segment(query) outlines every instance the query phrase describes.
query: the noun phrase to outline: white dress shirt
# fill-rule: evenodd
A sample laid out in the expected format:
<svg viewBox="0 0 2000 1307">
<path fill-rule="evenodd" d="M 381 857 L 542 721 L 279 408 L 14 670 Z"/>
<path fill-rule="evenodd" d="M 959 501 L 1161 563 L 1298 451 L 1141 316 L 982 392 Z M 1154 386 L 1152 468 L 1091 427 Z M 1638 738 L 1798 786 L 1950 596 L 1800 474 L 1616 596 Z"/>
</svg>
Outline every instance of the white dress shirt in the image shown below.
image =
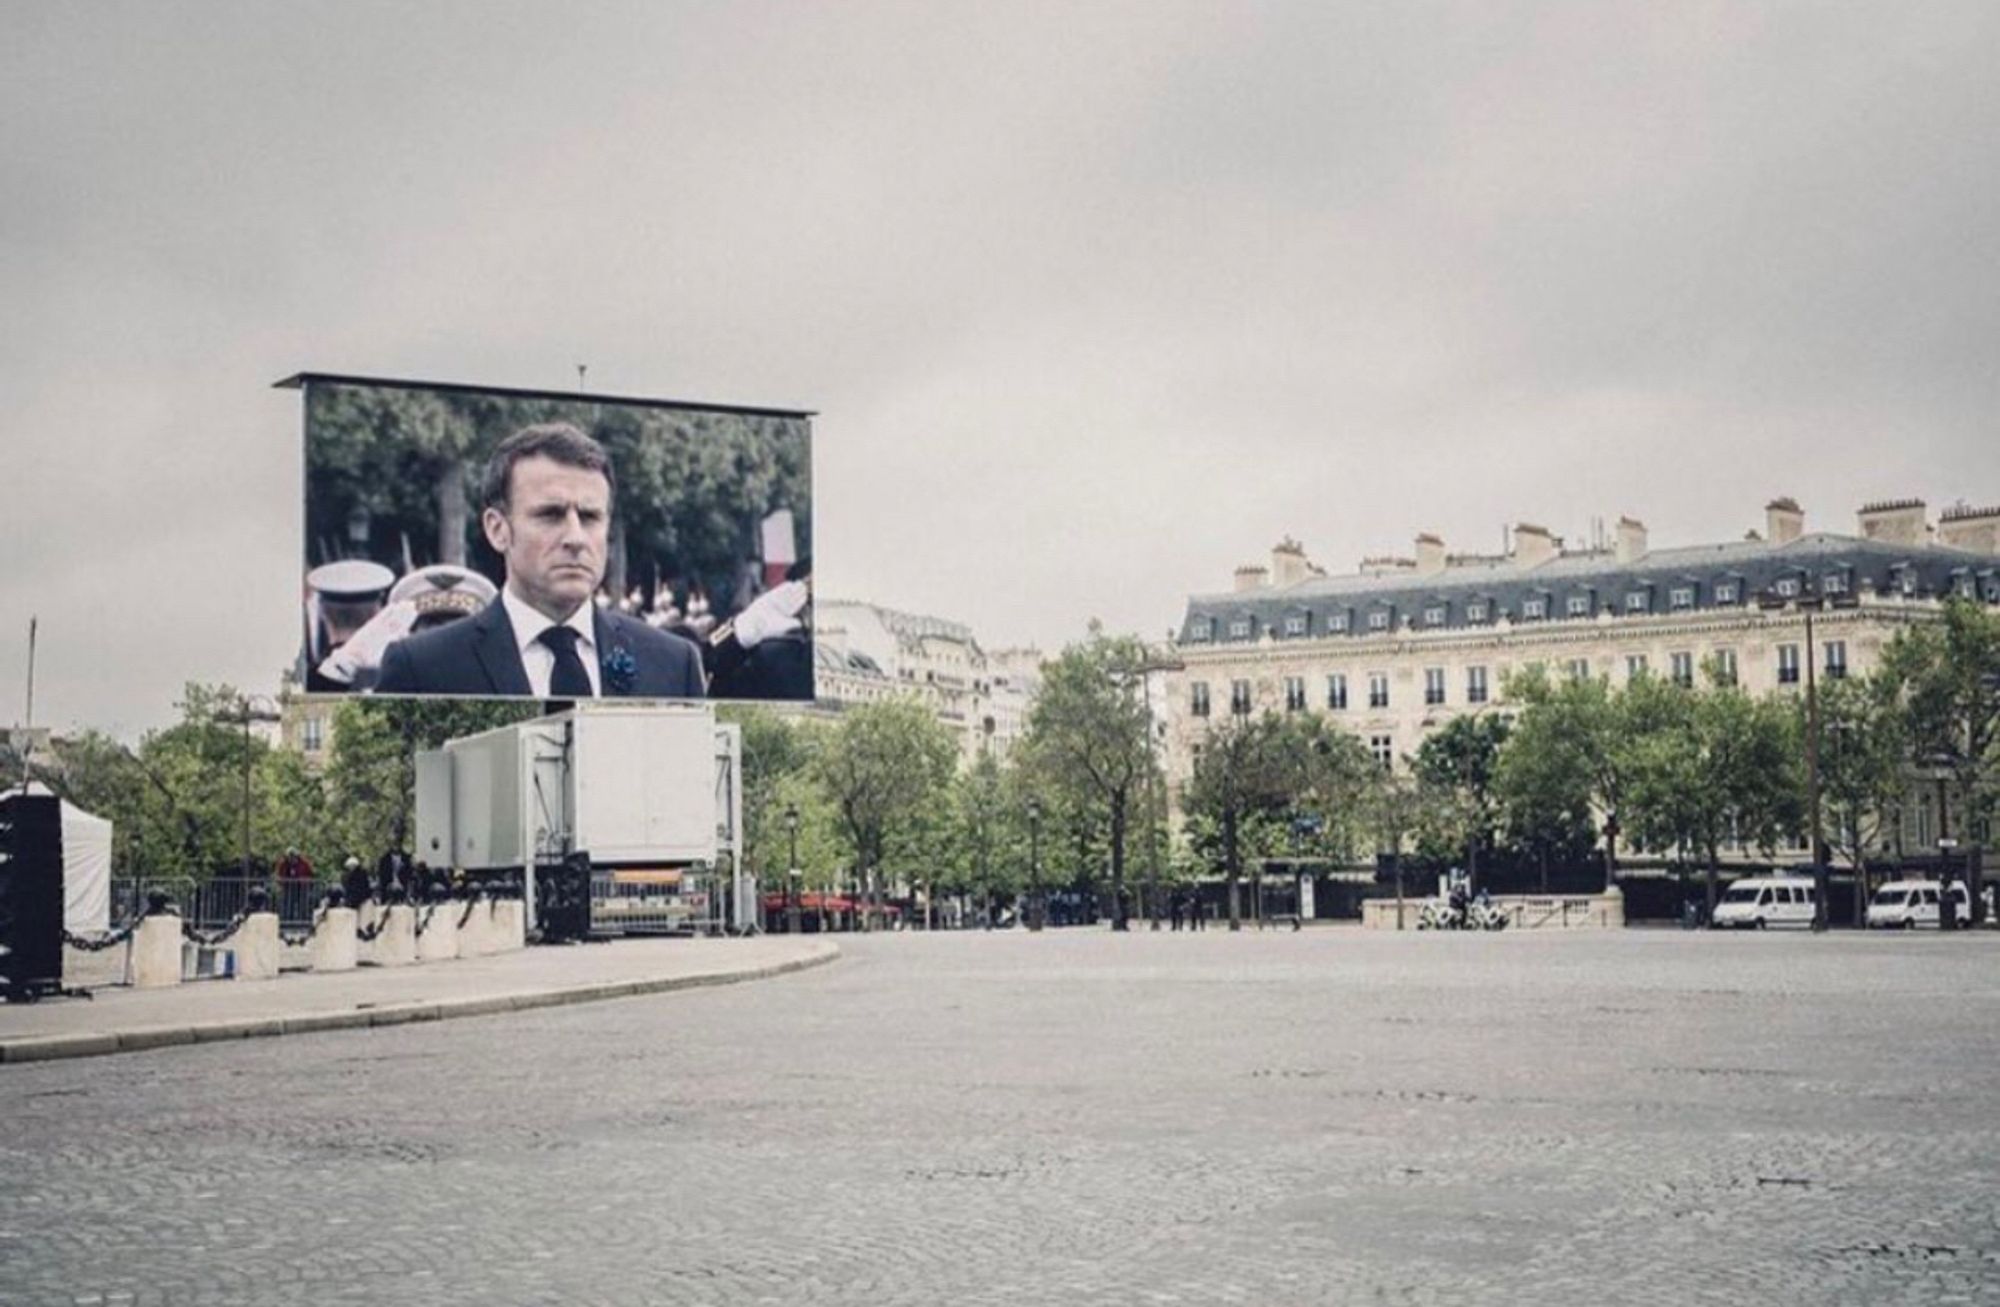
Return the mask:
<svg viewBox="0 0 2000 1307">
<path fill-rule="evenodd" d="M 557 624 L 516 596 L 510 588 L 502 588 L 502 601 L 514 632 L 532 692 L 539 698 L 550 699 L 555 660 L 555 652 L 540 639 L 541 633 Z M 586 601 L 563 624 L 579 633 L 576 648 L 592 687 L 593 697 L 602 695 L 598 654 L 596 650 L 593 605 Z"/>
</svg>

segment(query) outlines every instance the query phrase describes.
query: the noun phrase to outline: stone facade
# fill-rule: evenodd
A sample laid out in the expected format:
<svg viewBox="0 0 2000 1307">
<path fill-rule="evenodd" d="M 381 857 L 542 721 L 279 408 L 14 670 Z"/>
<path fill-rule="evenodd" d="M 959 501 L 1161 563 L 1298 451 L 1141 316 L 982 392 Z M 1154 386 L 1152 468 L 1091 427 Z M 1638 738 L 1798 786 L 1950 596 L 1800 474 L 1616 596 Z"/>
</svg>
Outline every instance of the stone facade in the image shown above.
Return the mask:
<svg viewBox="0 0 2000 1307">
<path fill-rule="evenodd" d="M 1768 505 L 1765 532 L 1723 544 L 1654 549 L 1643 524 L 1626 517 L 1602 546 L 1575 550 L 1540 526 L 1518 526 L 1504 555 L 1448 555 L 1435 535 L 1418 536 L 1414 558 L 1371 557 L 1353 574 L 1327 577 L 1310 566 L 1291 584 L 1244 586 L 1245 568 L 1230 591 L 1192 596 L 1174 645 L 1182 665 L 1167 677 L 1167 769 L 1176 793 L 1207 730 L 1231 715 L 1310 710 L 1347 726 L 1385 762 L 1400 768 L 1429 732 L 1459 714 L 1506 710 L 1503 687 L 1509 673 L 1539 663 L 1553 676 L 1592 675 L 1619 685 L 1646 673 L 1692 682 L 1710 667 L 1729 668 L 1751 694 L 1804 687 L 1807 650 L 1819 678 L 1866 674 L 1900 628 L 1936 617 L 1943 596 L 1956 594 L 2000 605 L 2000 559 L 1992 538 L 2000 511 L 1953 509 L 1933 528 L 1920 501 L 1897 501 L 1863 508 L 1856 534 L 1807 533 L 1799 505 L 1782 498 Z M 1300 561 L 1287 557 L 1264 573 L 1297 575 Z"/>
</svg>

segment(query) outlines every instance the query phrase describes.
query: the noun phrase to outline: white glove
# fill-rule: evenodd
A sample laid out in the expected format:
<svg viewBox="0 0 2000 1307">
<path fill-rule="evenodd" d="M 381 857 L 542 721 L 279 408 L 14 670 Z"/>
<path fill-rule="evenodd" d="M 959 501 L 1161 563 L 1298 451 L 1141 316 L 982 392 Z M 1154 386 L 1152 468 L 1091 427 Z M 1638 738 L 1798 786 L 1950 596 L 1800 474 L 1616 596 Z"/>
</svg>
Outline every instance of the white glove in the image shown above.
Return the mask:
<svg viewBox="0 0 2000 1307">
<path fill-rule="evenodd" d="M 811 596 L 807 582 L 795 580 L 782 583 L 751 602 L 734 619 L 733 630 L 738 643 L 745 649 L 753 648 L 767 639 L 783 636 L 802 629 L 804 623 L 797 617 Z"/>
<path fill-rule="evenodd" d="M 318 670 L 330 680 L 351 686 L 360 672 L 377 670 L 387 646 L 410 633 L 418 615 L 414 601 L 404 600 L 387 606 L 375 615 L 321 663 Z"/>
</svg>

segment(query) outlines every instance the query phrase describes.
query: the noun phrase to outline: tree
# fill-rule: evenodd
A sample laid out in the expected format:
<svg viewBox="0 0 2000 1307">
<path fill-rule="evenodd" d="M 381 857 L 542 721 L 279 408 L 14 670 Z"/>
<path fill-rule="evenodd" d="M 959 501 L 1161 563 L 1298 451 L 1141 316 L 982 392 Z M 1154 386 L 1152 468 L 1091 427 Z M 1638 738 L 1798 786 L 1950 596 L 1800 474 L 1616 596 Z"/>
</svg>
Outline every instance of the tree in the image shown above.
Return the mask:
<svg viewBox="0 0 2000 1307">
<path fill-rule="evenodd" d="M 1134 800 L 1155 771 L 1150 749 L 1150 715 L 1140 694 L 1149 659 L 1144 644 L 1132 637 L 1106 637 L 1094 622 L 1087 642 L 1071 646 L 1043 668 L 1042 688 L 1031 712 L 1024 746 L 1060 787 L 1101 804 L 1106 820 L 1111 861 L 1114 931 L 1128 929 L 1124 883 L 1126 834 Z"/>
<path fill-rule="evenodd" d="M 877 879 L 893 838 L 901 835 L 901 828 L 938 808 L 956 762 L 956 747 L 949 733 L 921 704 L 901 699 L 862 705 L 848 711 L 821 742 L 812 759 L 811 770 L 834 805 L 861 878 L 876 911 L 880 909 L 880 887 Z"/>
<path fill-rule="evenodd" d="M 1197 755 L 1183 802 L 1189 814 L 1207 823 L 1190 831 L 1197 849 L 1211 832 L 1226 880 L 1230 930 L 1241 930 L 1240 882 L 1247 836 L 1255 834 L 1258 854 L 1276 852 L 1277 836 L 1267 828 L 1272 818 L 1291 805 L 1305 780 L 1281 719 L 1269 712 L 1255 719 L 1232 717 L 1208 732 Z"/>
<path fill-rule="evenodd" d="M 1603 678 L 1585 677 L 1553 683 L 1538 663 L 1505 679 L 1505 696 L 1523 706 L 1514 726 L 1510 754 L 1519 749 L 1542 755 L 1540 780 L 1552 788 L 1543 791 L 1541 813 L 1559 813 L 1580 796 L 1588 809 L 1603 819 L 1606 885 L 1608 889 L 1615 864 L 1617 820 L 1625 788 L 1627 751 L 1619 746 L 1651 725 L 1626 714 Z M 1519 779 L 1509 785 L 1518 794 Z"/>
<path fill-rule="evenodd" d="M 1444 844 L 1464 852 L 1471 885 L 1478 886 L 1480 851 L 1493 849 L 1499 822 L 1499 802 L 1496 783 L 1500 754 L 1510 732 L 1506 718 L 1481 713 L 1456 717 L 1424 740 L 1411 764 L 1419 786 L 1437 797 L 1426 809 L 1444 820 L 1437 831 Z"/>
<path fill-rule="evenodd" d="M 798 812 L 798 788 L 787 783 L 807 770 L 817 737 L 808 725 L 791 723 L 767 708 L 753 705 L 729 704 L 718 707 L 718 720 L 740 727 L 741 755 L 740 789 L 748 869 L 766 883 L 771 883 L 770 872 L 788 870 L 790 842 L 784 815 L 788 805 Z"/>
<path fill-rule="evenodd" d="M 1980 831 L 1991 816 L 1993 779 L 2000 764 L 2000 615 L 1961 597 L 1946 600 L 1941 621 L 1912 627 L 1900 632 L 1885 651 L 1881 668 L 1888 691 L 1904 711 L 1911 761 L 1918 766 L 1943 773 L 1955 791 L 1967 855 L 1968 886 L 1974 923 L 1984 921 Z"/>
<path fill-rule="evenodd" d="M 1903 722 L 1889 678 L 1878 675 L 1865 678 L 1828 681 L 1818 688 L 1818 709 L 1823 740 L 1819 755 L 1820 792 L 1831 822 L 1832 842 L 1855 871 L 1856 923 L 1864 921 L 1867 886 L 1866 849 L 1877 844 L 1883 827 L 1899 812 L 1909 778 L 1904 764 L 1909 752 Z"/>
<path fill-rule="evenodd" d="M 1622 765 L 1627 776 L 1628 827 L 1639 841 L 1656 848 L 1682 847 L 1703 856 L 1707 906 L 1715 907 L 1721 845 L 1730 840 L 1769 848 L 1798 829 L 1804 791 L 1796 707 L 1779 698 L 1753 699 L 1735 685 L 1717 685 L 1698 691 L 1646 677 L 1625 689 L 1622 715 L 1629 721 L 1645 723 L 1622 743 Z"/>
</svg>

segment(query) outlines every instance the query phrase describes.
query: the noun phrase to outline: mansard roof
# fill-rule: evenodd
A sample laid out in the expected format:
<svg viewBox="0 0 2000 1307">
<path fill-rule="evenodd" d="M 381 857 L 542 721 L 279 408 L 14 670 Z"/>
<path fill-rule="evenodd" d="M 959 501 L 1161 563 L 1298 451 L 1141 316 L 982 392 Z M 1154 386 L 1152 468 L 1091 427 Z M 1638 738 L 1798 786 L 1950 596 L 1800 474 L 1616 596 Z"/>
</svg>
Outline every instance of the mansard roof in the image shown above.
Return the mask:
<svg viewBox="0 0 2000 1307">
<path fill-rule="evenodd" d="M 1552 600 L 1547 617 L 1561 617 L 1556 608 L 1569 595 L 1594 589 L 1600 606 L 1625 611 L 1625 594 L 1650 593 L 1650 612 L 1665 611 L 1673 588 L 1693 588 L 1693 609 L 1738 608 L 1775 594 L 1781 577 L 1803 577 L 1817 590 L 1827 575 L 1839 574 L 1849 595 L 1868 583 L 1881 593 L 1905 593 L 1904 574 L 1912 576 L 1909 594 L 1932 597 L 1950 591 L 1961 573 L 1992 577 L 2000 556 L 1932 545 L 1902 545 L 1830 533 L 1815 533 L 1781 544 L 1755 540 L 1652 550 L 1631 563 L 1619 563 L 1609 550 L 1567 554 L 1526 567 L 1509 558 L 1472 559 L 1433 573 L 1398 572 L 1308 578 L 1290 586 L 1191 595 L 1178 639 L 1182 643 L 1255 639 L 1267 631 L 1283 639 L 1285 616 L 1311 615 L 1306 637 L 1370 633 L 1365 614 L 1387 607 L 1395 612 L 1395 625 L 1420 623 L 1428 608 L 1444 607 L 1444 622 L 1417 628 L 1431 630 L 1487 626 L 1500 617 L 1521 621 L 1524 600 Z M 1725 581 L 1738 586 L 1733 599 L 1718 604 L 1714 588 Z M 1483 620 L 1468 620 L 1467 607 L 1478 600 L 1487 606 Z M 1250 622 L 1247 636 L 1230 637 L 1231 623 Z M 1348 618 L 1344 630 L 1327 625 L 1336 614 Z"/>
</svg>

